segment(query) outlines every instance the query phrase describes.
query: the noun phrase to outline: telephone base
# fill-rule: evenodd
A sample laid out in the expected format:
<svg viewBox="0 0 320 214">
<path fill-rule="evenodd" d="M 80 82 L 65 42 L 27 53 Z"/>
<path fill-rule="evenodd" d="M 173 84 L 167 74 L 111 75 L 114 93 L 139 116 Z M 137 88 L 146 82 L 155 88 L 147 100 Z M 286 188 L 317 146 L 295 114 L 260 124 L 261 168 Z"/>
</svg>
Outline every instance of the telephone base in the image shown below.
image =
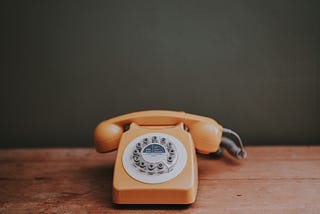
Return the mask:
<svg viewBox="0 0 320 214">
<path fill-rule="evenodd" d="M 198 184 L 198 173 L 197 162 L 194 145 L 191 135 L 185 131 L 182 124 L 173 127 L 169 127 L 155 130 L 147 127 L 141 127 L 133 124 L 128 131 L 123 134 L 116 157 L 113 181 L 112 200 L 114 204 L 191 204 L 195 202 Z M 172 165 L 176 159 L 176 163 L 171 169 L 171 171 L 158 174 L 149 175 L 145 172 L 141 173 L 135 169 L 138 169 L 132 166 L 132 154 L 132 150 L 131 145 L 137 145 L 142 139 L 151 137 L 153 136 L 161 136 L 167 139 L 169 145 L 170 141 L 177 158 L 172 161 Z M 151 148 L 156 152 L 162 151 L 161 143 L 150 143 L 154 147 L 145 146 L 142 153 Z M 148 157 L 149 153 L 145 153 L 140 156 L 146 161 L 153 161 L 153 155 L 159 154 L 159 152 Z"/>
</svg>

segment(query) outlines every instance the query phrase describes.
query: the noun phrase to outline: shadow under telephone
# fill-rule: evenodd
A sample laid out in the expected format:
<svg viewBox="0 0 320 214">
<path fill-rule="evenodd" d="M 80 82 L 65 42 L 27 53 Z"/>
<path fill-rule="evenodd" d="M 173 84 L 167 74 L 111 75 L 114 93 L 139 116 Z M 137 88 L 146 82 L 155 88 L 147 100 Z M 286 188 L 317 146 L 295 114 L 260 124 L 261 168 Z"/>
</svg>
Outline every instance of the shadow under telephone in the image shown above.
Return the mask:
<svg viewBox="0 0 320 214">
<path fill-rule="evenodd" d="M 230 154 L 239 159 L 245 158 L 247 155 L 240 138 L 236 133 L 229 129 L 224 128 L 211 118 L 181 112 L 157 110 L 151 110 L 132 113 L 123 115 L 101 122 L 96 128 L 94 132 L 94 143 L 98 152 L 109 152 L 117 149 L 117 152 L 114 169 L 112 195 L 112 201 L 117 204 L 190 204 L 194 202 L 196 198 L 198 183 L 198 172 L 196 155 L 196 151 L 201 154 L 220 153 L 224 147 Z"/>
</svg>

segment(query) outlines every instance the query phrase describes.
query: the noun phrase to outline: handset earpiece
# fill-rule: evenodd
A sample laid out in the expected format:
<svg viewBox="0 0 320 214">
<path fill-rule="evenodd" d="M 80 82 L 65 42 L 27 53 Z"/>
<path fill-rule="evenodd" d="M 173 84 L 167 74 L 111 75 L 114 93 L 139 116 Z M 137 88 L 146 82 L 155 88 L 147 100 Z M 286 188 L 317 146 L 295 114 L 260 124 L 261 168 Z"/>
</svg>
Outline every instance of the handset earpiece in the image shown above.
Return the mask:
<svg viewBox="0 0 320 214">
<path fill-rule="evenodd" d="M 114 150 L 118 148 L 118 146 L 121 136 L 123 133 L 123 127 L 119 125 L 105 121 L 99 124 L 95 129 L 94 134 L 94 140 L 95 146 L 97 151 L 102 153 L 105 152 L 109 152 Z"/>
</svg>

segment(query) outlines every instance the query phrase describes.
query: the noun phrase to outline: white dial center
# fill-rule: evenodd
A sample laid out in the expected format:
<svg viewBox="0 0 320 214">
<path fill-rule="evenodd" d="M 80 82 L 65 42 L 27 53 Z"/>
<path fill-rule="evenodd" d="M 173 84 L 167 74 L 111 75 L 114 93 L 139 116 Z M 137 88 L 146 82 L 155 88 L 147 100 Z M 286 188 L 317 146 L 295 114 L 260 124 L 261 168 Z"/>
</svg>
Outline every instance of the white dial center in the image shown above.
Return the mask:
<svg viewBox="0 0 320 214">
<path fill-rule="evenodd" d="M 186 165 L 187 159 L 187 153 L 183 144 L 176 138 L 170 135 L 162 133 L 147 133 L 136 138 L 129 143 L 122 154 L 122 163 L 125 170 L 129 176 L 143 183 L 154 184 L 165 182 L 174 178 L 180 174 Z"/>
</svg>

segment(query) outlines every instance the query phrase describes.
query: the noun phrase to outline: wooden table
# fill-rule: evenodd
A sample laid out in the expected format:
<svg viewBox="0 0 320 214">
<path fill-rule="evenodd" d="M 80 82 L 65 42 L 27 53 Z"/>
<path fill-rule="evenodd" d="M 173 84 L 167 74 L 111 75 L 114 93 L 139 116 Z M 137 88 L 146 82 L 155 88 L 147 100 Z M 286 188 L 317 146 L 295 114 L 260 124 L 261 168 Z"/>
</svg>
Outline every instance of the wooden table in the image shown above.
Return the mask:
<svg viewBox="0 0 320 214">
<path fill-rule="evenodd" d="M 64 149 L 8 149 L 0 150 L 0 213 L 117 213 L 121 212 L 138 213 L 150 212 L 155 213 L 171 213 L 175 212 L 196 213 L 320 213 L 320 146 L 282 147 L 247 147 L 248 157 L 245 161 L 237 161 L 227 155 L 220 159 L 214 159 L 203 156 L 198 156 L 199 172 L 199 188 L 196 202 L 189 207 L 168 205 L 134 205 L 116 206 L 111 203 L 111 189 L 113 168 L 115 152 L 107 154 L 99 154 L 90 148 Z"/>
</svg>

